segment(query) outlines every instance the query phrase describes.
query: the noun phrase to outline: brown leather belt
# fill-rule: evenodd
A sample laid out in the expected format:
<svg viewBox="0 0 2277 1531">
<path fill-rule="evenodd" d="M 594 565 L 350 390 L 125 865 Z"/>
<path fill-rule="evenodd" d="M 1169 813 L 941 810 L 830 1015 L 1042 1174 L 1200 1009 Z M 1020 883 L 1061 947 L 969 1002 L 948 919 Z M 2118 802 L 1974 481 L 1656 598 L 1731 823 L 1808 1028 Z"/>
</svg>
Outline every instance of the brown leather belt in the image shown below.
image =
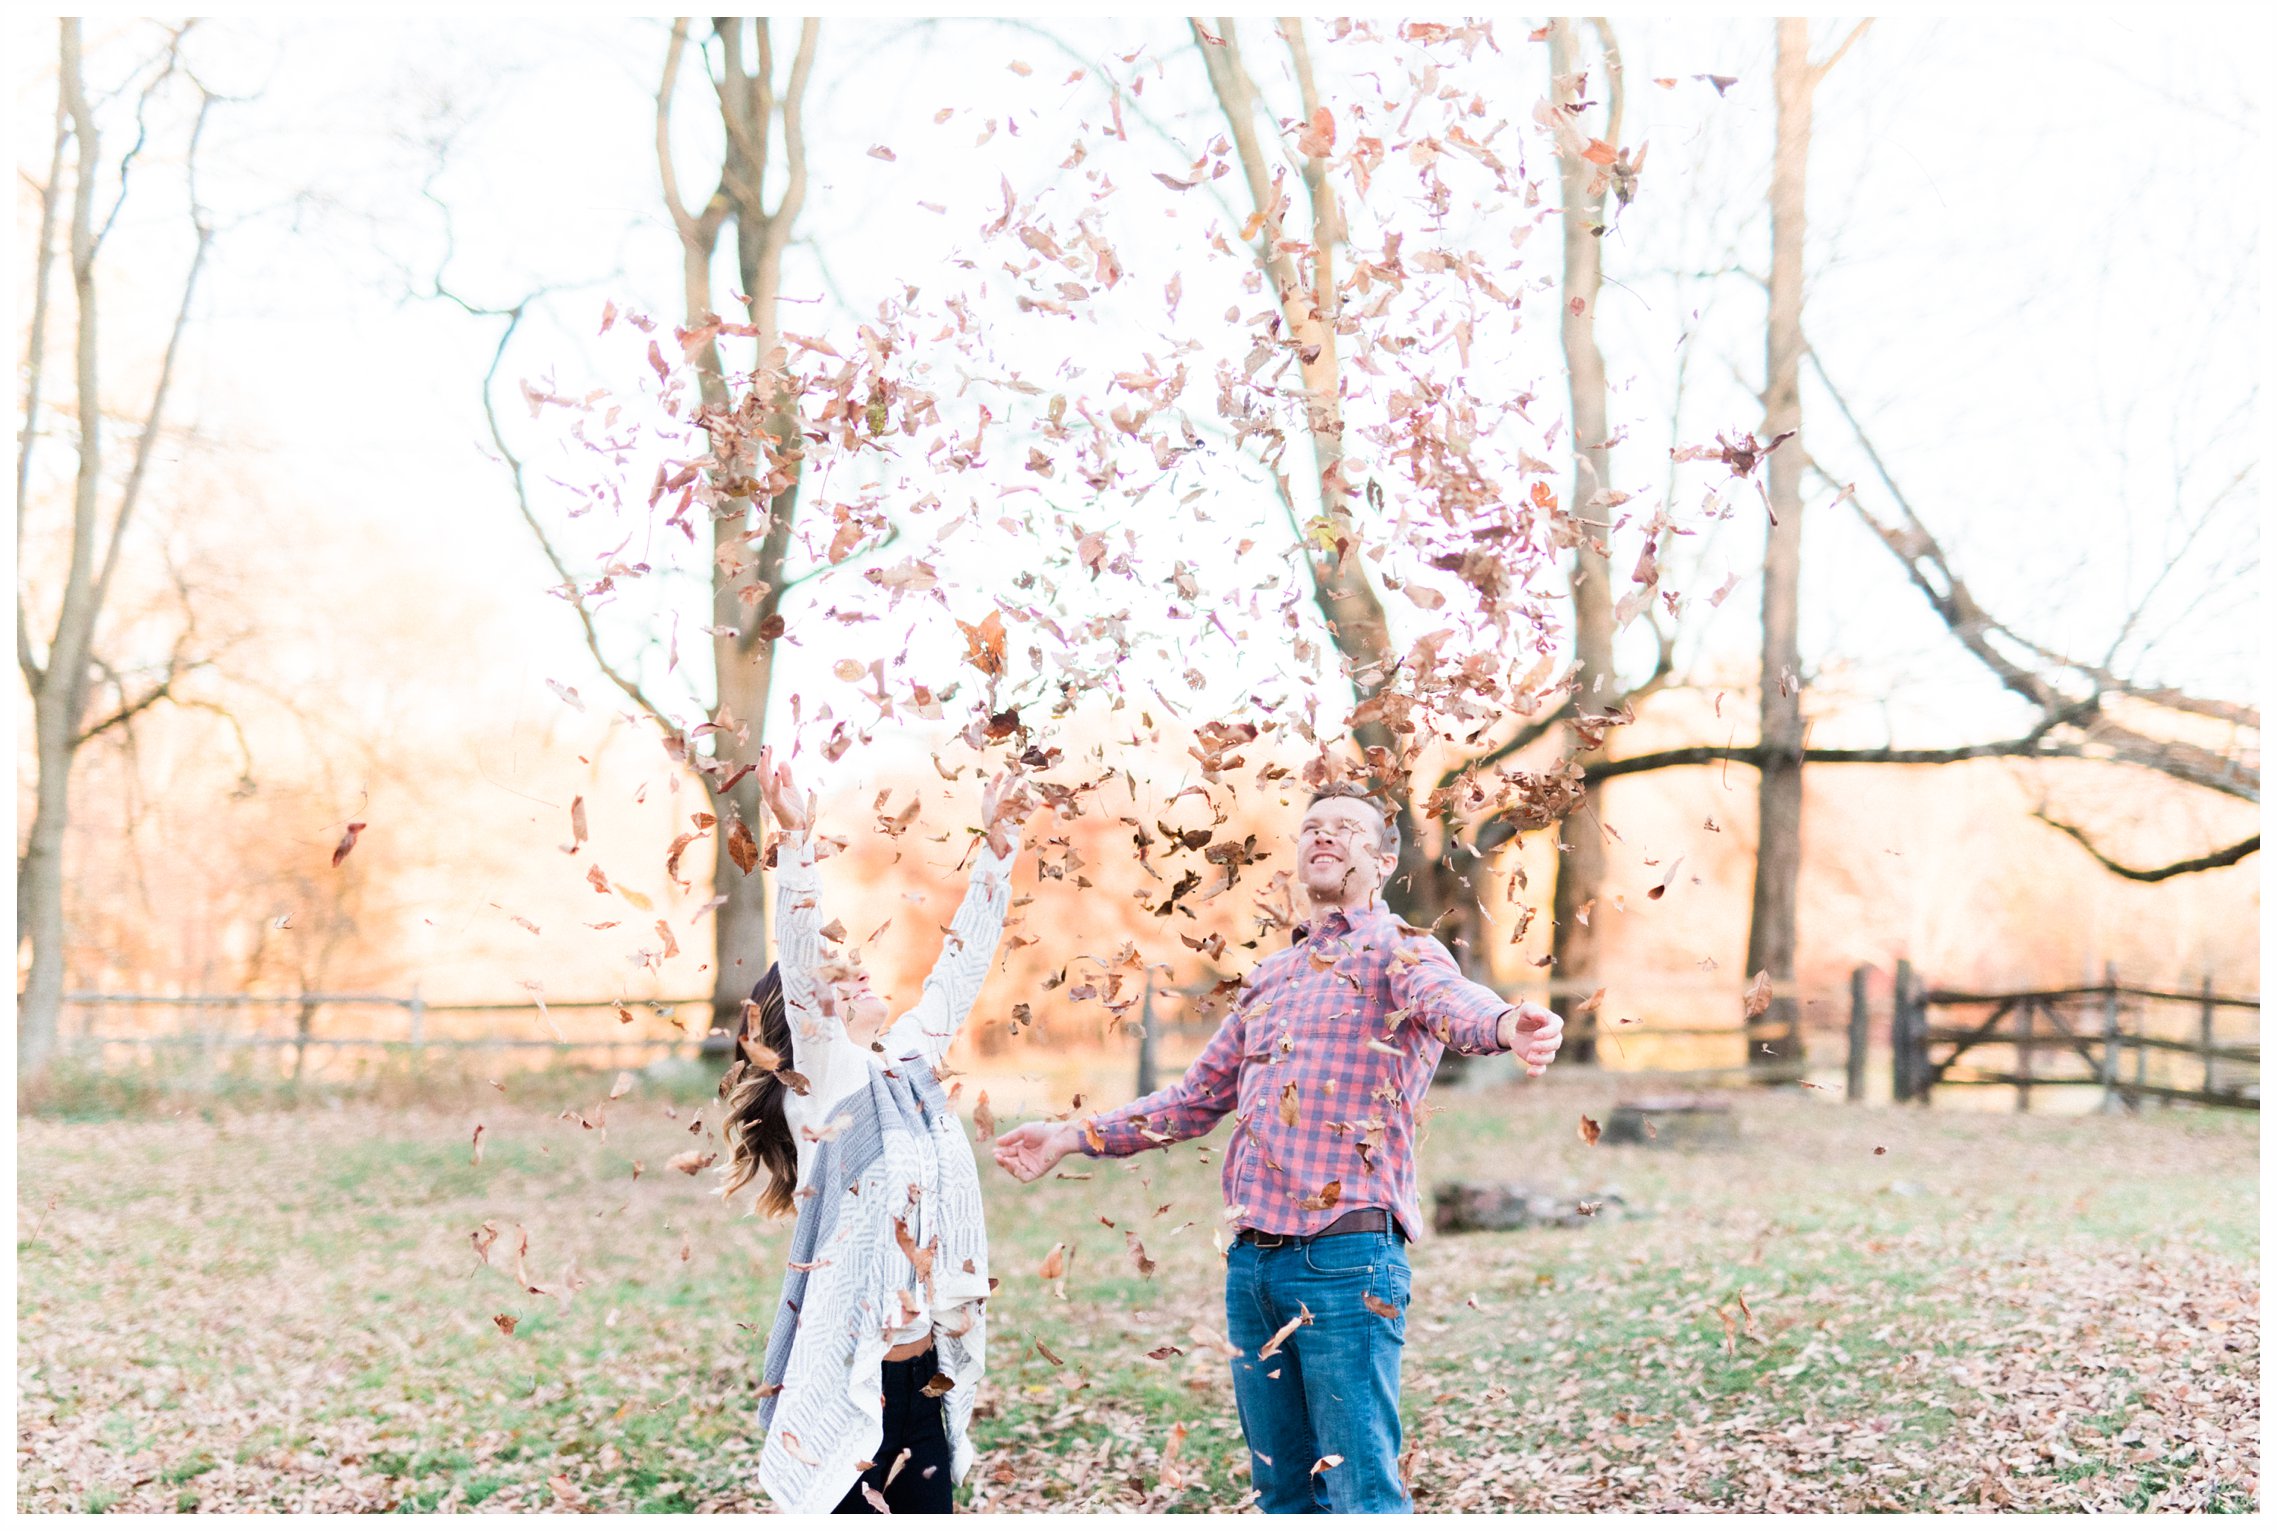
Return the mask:
<svg viewBox="0 0 2277 1531">
<path fill-rule="evenodd" d="M 1342 1234 L 1368 1232 L 1387 1233 L 1392 1226 L 1387 1212 L 1381 1208 L 1358 1208 L 1344 1214 L 1316 1233 L 1308 1235 L 1291 1235 L 1274 1233 L 1245 1227 L 1236 1234 L 1237 1240 L 1261 1248 L 1274 1248 L 1307 1244 L 1315 1239 Z"/>
</svg>

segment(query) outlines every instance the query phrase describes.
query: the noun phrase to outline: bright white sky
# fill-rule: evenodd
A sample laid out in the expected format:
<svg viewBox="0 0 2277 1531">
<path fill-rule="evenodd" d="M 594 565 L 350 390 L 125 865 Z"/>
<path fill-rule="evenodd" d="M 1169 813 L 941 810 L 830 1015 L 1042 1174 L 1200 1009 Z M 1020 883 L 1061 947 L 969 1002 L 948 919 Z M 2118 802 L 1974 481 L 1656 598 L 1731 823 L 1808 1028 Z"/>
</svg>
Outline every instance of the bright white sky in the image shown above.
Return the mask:
<svg viewBox="0 0 2277 1531">
<path fill-rule="evenodd" d="M 1990 608 L 2044 643 L 2100 654 L 2178 547 L 2185 550 L 2119 655 L 2142 678 L 2250 698 L 2258 661 L 2254 382 L 2260 374 L 2262 98 L 2269 29 L 2235 12 L 2178 22 L 2140 10 L 2056 19 L 1882 20 L 1819 90 L 1812 164 L 1810 335 L 1909 496 Z M 565 718 L 546 678 L 602 693 L 486 452 L 477 391 L 498 327 L 421 296 L 451 231 L 450 283 L 474 302 L 504 305 L 549 286 L 507 361 L 501 399 L 523 449 L 542 453 L 545 429 L 514 402 L 519 378 L 632 388 L 631 355 L 592 340 L 602 301 L 675 317 L 679 254 L 658 200 L 652 101 L 668 24 L 642 19 L 510 19 L 469 12 L 372 24 L 314 15 L 208 21 L 194 53 L 211 84 L 252 98 L 216 115 L 206 193 L 228 223 L 199 303 L 177 416 L 254 460 L 245 482 L 270 511 L 353 526 L 397 585 L 358 598 L 490 609 L 478 662 L 455 668 L 450 686 L 388 703 L 488 719 L 504 786 Z M 1188 313 L 1211 313 L 1239 267 L 1200 260 L 1198 232 L 1216 210 L 1134 183 L 1188 161 L 1136 120 L 1139 107 L 1190 152 L 1222 129 L 1181 22 L 827 21 L 809 116 L 815 182 L 786 281 L 786 328 L 842 334 L 902 280 L 929 283 L 993 211 L 1000 174 L 1026 199 L 1051 187 L 1079 123 L 1103 117 L 1099 73 L 1064 84 L 1072 69 L 1147 48 L 1119 77 L 1144 77 L 1106 228 L 1135 271 L 1188 270 Z M 1601 333 L 1627 439 L 1614 468 L 1620 486 L 1657 498 L 1669 445 L 1759 423 L 1762 298 L 1772 114 L 1768 20 L 1619 21 L 1628 67 L 1627 143 L 1651 142 L 1642 195 L 1608 238 Z M 2017 716 L 1934 622 L 1886 554 L 1813 482 L 1804 639 L 1826 741 L 1939 743 L 1994 734 Z M 1760 515 L 1741 514 L 1688 546 L 1671 583 L 1698 596 L 1742 574 L 1720 609 L 1695 600 L 1683 628 L 1688 671 L 1717 685 L 1751 682 Z M 134 251 L 110 331 L 117 345 L 162 323 L 180 230 L 156 194 L 132 205 L 115 248 Z M 52 22 L 11 22 L 18 164 L 43 175 L 52 102 Z M 1546 54 L 1514 20 L 1465 78 L 1517 132 L 1544 88 Z M 1805 382 L 1806 440 L 1816 458 L 1883 512 L 1889 502 L 1822 390 Z M 942 564 L 959 616 L 979 610 L 1007 551 L 982 539 Z M 697 79 L 678 113 L 683 185 L 700 196 L 716 121 Z M 1276 110 L 1296 111 L 1267 23 L 1249 22 L 1244 42 Z M 1246 522 L 1268 545 L 1284 523 L 1261 491 L 1217 510 L 1230 538 Z M 827 694 L 829 653 L 816 644 L 791 661 L 776 693 Z M 1041 379 L 1065 359 L 1045 329 L 1022 331 L 1008 365 Z M 1561 389 L 1543 308 L 1510 357 Z M 99 22 L 96 75 L 151 33 Z M 1289 660 L 1261 650 L 1220 672 L 1246 691 Z M 1556 275 L 1554 223 L 1525 250 L 1528 278 Z M 1477 219 L 1476 246 L 1506 253 L 1510 217 Z M 1314 38 L 1328 93 L 1343 55 Z M 1215 390 L 1201 364 L 1187 408 L 1204 410 Z M 1677 503 L 1695 505 L 1709 478 L 1691 469 Z M 1395 609 L 1406 639 L 1439 622 Z M 1723 98 L 1692 76 L 1737 75 Z M 1849 23 L 1816 23 L 1822 53 Z M 1683 421 L 1670 430 L 1680 356 Z"/>
</svg>

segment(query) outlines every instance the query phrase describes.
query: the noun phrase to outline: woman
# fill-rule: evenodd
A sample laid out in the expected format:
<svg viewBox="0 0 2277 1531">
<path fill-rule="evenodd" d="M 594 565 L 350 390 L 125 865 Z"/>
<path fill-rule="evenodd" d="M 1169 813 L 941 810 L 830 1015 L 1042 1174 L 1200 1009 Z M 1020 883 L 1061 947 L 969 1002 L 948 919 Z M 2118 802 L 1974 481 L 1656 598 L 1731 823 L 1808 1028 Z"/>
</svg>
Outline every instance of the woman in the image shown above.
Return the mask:
<svg viewBox="0 0 2277 1531">
<path fill-rule="evenodd" d="M 893 1021 L 857 959 L 825 945 L 811 838 L 812 803 L 764 750 L 761 789 L 783 834 L 777 853 L 777 961 L 754 994 L 760 1037 L 741 1041 L 745 1064 L 731 1090 L 727 1134 L 734 1147 L 727 1193 L 764 1174 L 760 1210 L 796 1218 L 784 1291 L 766 1349 L 759 1478 L 784 1511 L 947 1513 L 972 1456 L 967 1431 L 983 1357 L 989 1274 L 978 1178 L 967 1137 L 942 1088 L 938 1068 L 990 968 L 1002 928 L 1020 825 L 1034 804 L 1024 785 L 1000 777 L 983 792 L 986 847 L 977 851 L 970 887 L 917 1005 Z"/>
</svg>

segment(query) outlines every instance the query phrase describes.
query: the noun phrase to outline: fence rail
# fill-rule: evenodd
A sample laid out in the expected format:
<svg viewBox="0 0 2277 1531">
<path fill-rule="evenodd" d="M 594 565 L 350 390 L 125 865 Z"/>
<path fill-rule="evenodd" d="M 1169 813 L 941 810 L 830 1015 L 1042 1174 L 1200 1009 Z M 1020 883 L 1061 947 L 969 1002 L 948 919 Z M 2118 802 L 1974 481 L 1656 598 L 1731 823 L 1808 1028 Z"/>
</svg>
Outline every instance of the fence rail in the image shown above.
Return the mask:
<svg viewBox="0 0 2277 1531">
<path fill-rule="evenodd" d="M 2221 1041 L 2217 1036 L 2218 1017 L 2225 1012 L 2260 1011 L 2259 998 L 2216 994 L 2210 976 L 2195 993 L 2124 984 L 2107 964 L 2104 984 L 2006 992 L 1949 991 L 1921 984 L 1907 963 L 1898 964 L 1892 1004 L 1893 1092 L 1897 1099 L 1927 1102 L 1938 1087 L 2007 1087 L 2016 1090 L 2018 1110 L 2028 1110 L 2033 1091 L 2069 1085 L 2101 1091 L 2100 1109 L 2135 1111 L 2144 1099 L 2258 1110 L 2259 1041 Z M 2148 1077 L 2152 1055 L 2199 1059 L 2196 1086 Z M 2151 1010 L 2160 1006 L 2194 1010 L 2194 1036 L 2161 1035 L 2148 1027 Z M 1972 1024 L 1931 1024 L 1931 1012 L 1984 1011 Z M 2007 1053 L 2006 1067 L 1962 1061 L 1987 1046 Z M 2042 1057 L 2078 1061 L 2086 1071 L 2042 1072 Z M 2252 1079 L 2223 1079 L 2223 1064 L 2251 1066 Z"/>
<path fill-rule="evenodd" d="M 2099 1089 L 2102 1109 L 2136 1110 L 2145 1099 L 2258 1110 L 2259 1041 L 2217 1036 L 2220 1016 L 2260 1010 L 2258 997 L 2216 994 L 2209 979 L 2195 992 L 2121 983 L 2109 967 L 2104 984 L 1987 992 L 1930 987 L 1902 960 L 1885 986 L 1867 966 L 1854 969 L 1848 987 L 1846 1096 L 1866 1100 L 1879 1019 L 1886 1013 L 1893 1100 L 1928 1102 L 1939 1088 L 2008 1087 L 2026 1110 L 2035 1091 L 2063 1087 Z M 555 1055 L 694 1054 L 709 1025 L 709 998 L 432 1002 L 415 989 L 407 995 L 340 992 L 158 995 L 73 992 L 64 1001 L 89 1019 L 64 1045 L 106 1059 L 121 1049 L 281 1052 L 289 1049 L 296 1078 L 311 1057 L 484 1052 Z M 1774 983 L 1772 996 L 1791 1000 L 1785 1021 L 1734 1016 L 1725 1025 L 1628 1021 L 1611 1006 L 1586 1015 L 1576 1005 L 1599 987 L 1586 980 L 1557 979 L 1519 986 L 1510 999 L 1545 999 L 1565 1012 L 1569 1042 L 1587 1039 L 1643 1053 L 1611 1072 L 1670 1084 L 1795 1084 L 1810 1073 L 1801 1011 L 1829 1005 L 1830 995 Z M 1202 1001 L 1210 986 L 1147 985 L 1135 1019 L 1113 1029 L 1135 1037 L 1137 1093 L 1150 1094 L 1161 1082 L 1159 1042 L 1168 1036 L 1199 1037 L 1215 1029 L 1219 1017 Z M 95 1030 L 94 1017 L 114 1008 L 172 1010 L 202 1016 L 245 1010 L 283 1018 L 283 1026 L 230 1027 L 207 1022 L 182 1030 L 127 1033 Z M 1682 980 L 1620 984 L 1625 1009 L 1643 995 L 1677 999 L 1669 1008 L 1682 1017 L 1735 1002 L 1730 986 Z M 431 1026 L 440 1017 L 538 1017 L 555 1032 L 549 1037 Z M 673 1031 L 618 1024 L 598 1033 L 564 1034 L 551 1018 L 611 1012 L 665 1022 Z M 317 1024 L 327 1010 L 398 1011 L 403 1024 L 327 1032 Z M 2194 1035 L 2161 1034 L 2147 1023 L 2157 1007 L 2194 1011 Z M 1683 1044 L 1726 1038 L 1740 1050 L 1738 1062 L 1698 1067 L 1699 1050 Z M 2195 1082 L 2151 1076 L 2152 1057 L 2200 1061 Z M 1677 1042 L 1674 1057 L 1651 1044 Z M 2048 1059 L 2077 1066 L 2049 1071 Z"/>
<path fill-rule="evenodd" d="M 298 1078 L 312 1054 L 335 1057 L 356 1052 L 384 1056 L 499 1051 L 513 1053 L 545 1052 L 561 1057 L 598 1052 L 619 1060 L 629 1053 L 670 1055 L 697 1048 L 709 1023 L 710 999 L 631 998 L 606 1000 L 430 1001 L 415 988 L 407 995 L 343 992 L 159 995 L 73 991 L 64 996 L 65 1007 L 88 1016 L 80 1030 L 65 1029 L 61 1041 L 68 1050 L 106 1060 L 118 1049 L 193 1050 L 209 1054 L 291 1051 L 293 1075 Z M 207 1021 L 183 1030 L 119 1032 L 97 1030 L 94 1021 L 103 1011 L 122 1009 L 183 1011 L 203 1015 L 235 1010 L 284 1019 L 284 1027 L 235 1028 Z M 595 1035 L 564 1035 L 551 1017 L 612 1012 L 668 1021 L 679 1034 L 617 1029 Z M 553 1037 L 506 1035 L 491 1027 L 471 1036 L 430 1026 L 437 1017 L 527 1015 L 553 1029 Z M 343 1009 L 401 1012 L 401 1030 L 366 1027 L 351 1034 L 321 1030 L 318 1017 Z M 676 1012 L 693 1007 L 703 1011 L 703 1024 L 692 1027 L 678 1021 Z"/>
</svg>

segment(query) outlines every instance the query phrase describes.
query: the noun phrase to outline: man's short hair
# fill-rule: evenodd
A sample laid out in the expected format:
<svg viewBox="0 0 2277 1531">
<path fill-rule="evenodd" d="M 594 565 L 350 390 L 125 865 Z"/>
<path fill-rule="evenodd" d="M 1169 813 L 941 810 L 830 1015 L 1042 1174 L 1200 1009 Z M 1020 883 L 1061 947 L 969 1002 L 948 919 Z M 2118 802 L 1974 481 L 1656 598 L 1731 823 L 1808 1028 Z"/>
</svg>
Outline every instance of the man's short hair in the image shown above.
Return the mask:
<svg viewBox="0 0 2277 1531">
<path fill-rule="evenodd" d="M 1350 799 L 1362 802 L 1378 812 L 1381 824 L 1378 845 L 1379 853 L 1398 854 L 1401 848 L 1401 836 L 1396 813 L 1389 805 L 1357 784 L 1338 781 L 1317 789 L 1308 801 L 1307 808 L 1329 799 Z"/>
</svg>

